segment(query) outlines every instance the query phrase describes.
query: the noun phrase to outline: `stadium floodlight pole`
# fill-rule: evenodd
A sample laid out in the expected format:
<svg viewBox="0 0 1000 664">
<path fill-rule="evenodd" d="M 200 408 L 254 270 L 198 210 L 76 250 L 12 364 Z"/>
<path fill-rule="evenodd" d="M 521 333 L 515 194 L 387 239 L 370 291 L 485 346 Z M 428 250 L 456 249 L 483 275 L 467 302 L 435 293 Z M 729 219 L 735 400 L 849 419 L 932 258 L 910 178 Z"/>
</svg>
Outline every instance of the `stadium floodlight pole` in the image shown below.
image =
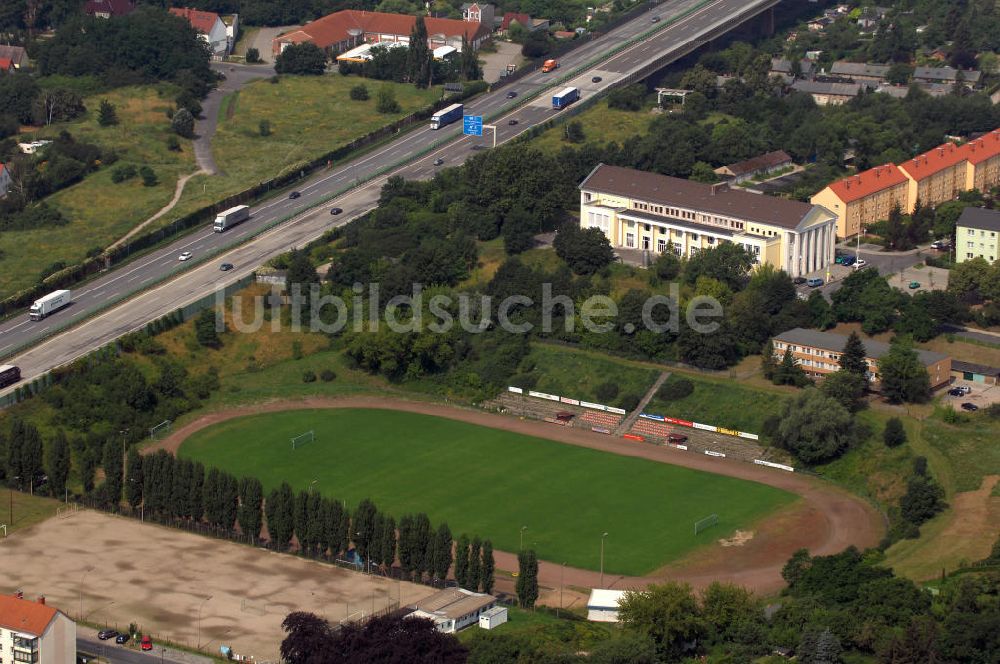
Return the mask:
<svg viewBox="0 0 1000 664">
<path fill-rule="evenodd" d="M 524 532 L 527 528 L 527 526 L 523 525 L 520 530 L 520 545 L 519 550 L 523 550 L 523 538 Z"/>
<path fill-rule="evenodd" d="M 202 600 L 199 606 L 198 613 L 198 644 L 196 649 L 200 651 L 201 647 L 201 626 L 202 610 L 205 603 L 211 599 L 212 599 L 213 595 L 209 595 Z"/>
<path fill-rule="evenodd" d="M 604 546 L 605 538 L 608 536 L 609 532 L 604 532 L 601 537 L 600 569 L 600 584 L 602 589 L 604 586 Z"/>
</svg>

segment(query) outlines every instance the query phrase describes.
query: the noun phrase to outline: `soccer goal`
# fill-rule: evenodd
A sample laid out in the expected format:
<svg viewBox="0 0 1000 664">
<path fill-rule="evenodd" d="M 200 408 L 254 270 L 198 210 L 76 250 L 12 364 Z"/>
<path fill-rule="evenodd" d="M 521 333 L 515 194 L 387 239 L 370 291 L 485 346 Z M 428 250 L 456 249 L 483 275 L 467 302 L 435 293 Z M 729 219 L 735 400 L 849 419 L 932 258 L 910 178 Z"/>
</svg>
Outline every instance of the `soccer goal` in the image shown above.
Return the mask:
<svg viewBox="0 0 1000 664">
<path fill-rule="evenodd" d="M 718 524 L 718 514 L 712 514 L 710 516 L 700 519 L 694 523 L 694 534 L 696 535 L 709 528 Z"/>
<path fill-rule="evenodd" d="M 314 438 L 314 431 L 311 430 L 291 438 L 291 447 L 293 451 L 306 444 L 313 442 Z"/>
<path fill-rule="evenodd" d="M 78 503 L 72 503 L 58 507 L 56 512 L 57 518 L 68 518 L 78 513 L 80 507 Z"/>
<path fill-rule="evenodd" d="M 169 434 L 171 430 L 172 424 L 172 420 L 166 420 L 149 429 L 150 439 L 157 440 Z"/>
<path fill-rule="evenodd" d="M 267 614 L 267 608 L 265 603 L 252 601 L 245 598 L 241 599 L 241 612 L 254 614 L 259 616 L 263 616 Z"/>
</svg>

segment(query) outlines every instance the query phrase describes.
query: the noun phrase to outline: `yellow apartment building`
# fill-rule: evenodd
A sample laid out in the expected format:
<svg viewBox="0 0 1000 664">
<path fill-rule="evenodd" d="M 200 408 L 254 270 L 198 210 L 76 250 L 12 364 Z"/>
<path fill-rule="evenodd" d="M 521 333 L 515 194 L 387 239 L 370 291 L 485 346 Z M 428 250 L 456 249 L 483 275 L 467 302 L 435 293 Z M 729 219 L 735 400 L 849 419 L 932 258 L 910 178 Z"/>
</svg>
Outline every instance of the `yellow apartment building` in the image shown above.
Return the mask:
<svg viewBox="0 0 1000 664">
<path fill-rule="evenodd" d="M 887 218 L 894 205 L 898 205 L 901 210 L 906 212 L 909 183 L 907 176 L 893 164 L 889 163 L 834 182 L 812 197 L 811 203 L 822 206 L 836 215 L 836 236 L 841 239 L 856 236 L 868 225 Z"/>
<path fill-rule="evenodd" d="M 952 143 L 946 143 L 898 165 L 909 180 L 907 202 L 904 212 L 910 213 L 914 209 L 917 199 L 922 205 L 934 207 L 941 203 L 955 199 L 961 191 L 966 189 L 969 165 L 965 146 L 959 146 Z"/>
</svg>

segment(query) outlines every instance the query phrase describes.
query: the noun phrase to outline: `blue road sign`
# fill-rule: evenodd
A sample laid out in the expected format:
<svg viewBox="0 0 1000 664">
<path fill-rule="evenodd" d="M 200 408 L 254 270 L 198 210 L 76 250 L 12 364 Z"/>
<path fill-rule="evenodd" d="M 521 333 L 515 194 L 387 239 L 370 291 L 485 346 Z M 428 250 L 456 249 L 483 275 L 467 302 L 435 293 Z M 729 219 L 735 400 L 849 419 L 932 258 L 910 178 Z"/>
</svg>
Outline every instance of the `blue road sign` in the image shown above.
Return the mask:
<svg viewBox="0 0 1000 664">
<path fill-rule="evenodd" d="M 466 115 L 467 116 L 463 116 L 463 135 L 482 136 L 483 134 L 483 117 Z"/>
</svg>

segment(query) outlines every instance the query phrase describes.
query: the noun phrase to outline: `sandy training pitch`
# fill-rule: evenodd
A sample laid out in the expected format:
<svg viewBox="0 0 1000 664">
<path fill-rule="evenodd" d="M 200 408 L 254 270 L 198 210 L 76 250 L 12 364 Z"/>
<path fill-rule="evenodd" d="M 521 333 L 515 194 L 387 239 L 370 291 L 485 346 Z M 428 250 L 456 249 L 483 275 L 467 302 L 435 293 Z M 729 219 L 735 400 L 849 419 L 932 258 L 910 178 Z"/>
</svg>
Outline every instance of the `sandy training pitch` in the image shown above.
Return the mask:
<svg viewBox="0 0 1000 664">
<path fill-rule="evenodd" d="M 0 541 L 0 557 L 3 561 L 2 593 L 24 590 L 27 599 L 45 595 L 48 602 L 75 619 L 82 613 L 87 622 L 123 628 L 134 622 L 151 635 L 193 648 L 199 644 L 199 607 L 201 614 L 201 649 L 217 655 L 221 644 L 231 646 L 237 653 L 254 656 L 260 662 L 278 660 L 278 648 L 284 635 L 279 625 L 291 610 L 311 611 L 333 622 L 383 609 L 391 602 L 412 603 L 434 592 L 430 587 L 357 573 L 321 563 L 86 510 L 67 518 L 54 518 Z"/>
</svg>

